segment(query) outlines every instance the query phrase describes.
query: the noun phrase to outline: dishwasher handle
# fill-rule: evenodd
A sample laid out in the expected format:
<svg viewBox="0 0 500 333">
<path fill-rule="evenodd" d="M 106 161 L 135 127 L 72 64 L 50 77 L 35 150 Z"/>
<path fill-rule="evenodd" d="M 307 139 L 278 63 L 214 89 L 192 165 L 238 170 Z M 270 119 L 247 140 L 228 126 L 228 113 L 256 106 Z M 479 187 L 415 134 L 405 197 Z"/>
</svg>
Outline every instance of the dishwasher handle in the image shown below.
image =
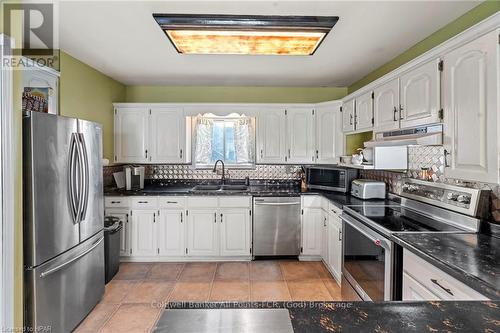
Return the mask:
<svg viewBox="0 0 500 333">
<path fill-rule="evenodd" d="M 300 205 L 300 202 L 255 202 L 255 205 L 258 206 L 285 206 Z"/>
</svg>

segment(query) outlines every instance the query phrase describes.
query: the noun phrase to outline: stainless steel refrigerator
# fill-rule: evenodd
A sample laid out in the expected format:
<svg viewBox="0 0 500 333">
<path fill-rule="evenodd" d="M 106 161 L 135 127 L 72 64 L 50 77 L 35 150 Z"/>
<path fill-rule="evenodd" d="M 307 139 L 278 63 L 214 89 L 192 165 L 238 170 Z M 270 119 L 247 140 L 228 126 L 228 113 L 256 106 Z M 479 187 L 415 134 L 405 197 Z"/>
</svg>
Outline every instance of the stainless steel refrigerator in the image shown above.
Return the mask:
<svg viewBox="0 0 500 333">
<path fill-rule="evenodd" d="M 24 242 L 24 303 L 25 325 L 29 327 L 50 327 L 52 332 L 69 332 L 77 326 L 100 300 L 104 292 L 104 246 L 103 236 L 104 218 L 102 176 L 102 129 L 100 124 L 83 120 L 35 112 L 29 112 L 24 115 L 23 122 Z"/>
</svg>

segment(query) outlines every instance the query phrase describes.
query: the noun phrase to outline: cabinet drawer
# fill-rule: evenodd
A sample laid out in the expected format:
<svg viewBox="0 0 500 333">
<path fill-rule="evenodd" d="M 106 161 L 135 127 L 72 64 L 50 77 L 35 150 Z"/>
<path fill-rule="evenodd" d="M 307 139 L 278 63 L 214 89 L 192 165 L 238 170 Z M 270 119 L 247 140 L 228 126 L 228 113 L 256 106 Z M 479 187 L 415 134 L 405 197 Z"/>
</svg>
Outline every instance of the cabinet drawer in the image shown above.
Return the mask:
<svg viewBox="0 0 500 333">
<path fill-rule="evenodd" d="M 404 248 L 403 267 L 405 273 L 409 275 L 433 294 L 437 295 L 441 300 L 487 300 L 487 298 L 468 286 L 461 282 L 409 251 Z"/>
<path fill-rule="evenodd" d="M 134 209 L 157 209 L 158 205 L 158 198 L 156 197 L 133 197 L 130 199 L 131 207 Z"/>
<path fill-rule="evenodd" d="M 187 206 L 190 208 L 196 207 L 201 208 L 212 208 L 216 209 L 218 205 L 218 198 L 214 196 L 204 196 L 200 197 L 188 197 L 187 200 Z"/>
<path fill-rule="evenodd" d="M 250 208 L 251 204 L 251 197 L 249 196 L 240 197 L 226 196 L 221 196 L 223 197 L 219 197 L 219 207 L 224 208 Z"/>
<path fill-rule="evenodd" d="M 128 197 L 105 197 L 104 200 L 104 204 L 105 208 L 129 208 L 130 205 Z"/>
<path fill-rule="evenodd" d="M 306 195 L 302 196 L 302 204 L 303 208 L 322 208 L 322 203 L 323 197 L 316 195 Z"/>
<path fill-rule="evenodd" d="M 173 196 L 171 197 L 160 197 L 158 198 L 158 202 L 159 208 L 179 208 L 183 209 L 185 207 L 186 203 L 186 197 L 177 196 Z"/>
<path fill-rule="evenodd" d="M 333 213 L 338 215 L 342 214 L 342 209 L 338 208 L 338 206 L 337 206 L 331 202 L 329 202 L 328 207 L 328 209 L 327 207 L 329 213 Z"/>
</svg>

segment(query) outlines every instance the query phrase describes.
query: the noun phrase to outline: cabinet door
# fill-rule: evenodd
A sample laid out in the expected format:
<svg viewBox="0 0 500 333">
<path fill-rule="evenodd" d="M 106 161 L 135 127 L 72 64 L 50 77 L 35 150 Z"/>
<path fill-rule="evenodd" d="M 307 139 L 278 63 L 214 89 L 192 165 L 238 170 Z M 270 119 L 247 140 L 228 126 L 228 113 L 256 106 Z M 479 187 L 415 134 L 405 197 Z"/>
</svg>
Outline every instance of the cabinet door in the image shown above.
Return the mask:
<svg viewBox="0 0 500 333">
<path fill-rule="evenodd" d="M 328 216 L 325 212 L 323 215 L 323 222 L 322 226 L 321 235 L 322 243 L 321 256 L 324 262 L 328 265 L 329 260 L 328 255 Z"/>
<path fill-rule="evenodd" d="M 323 219 L 323 213 L 322 209 L 309 209 L 305 208 L 307 209 L 303 209 L 302 224 L 302 255 L 311 255 L 320 256 L 322 248 L 322 241 Z"/>
<path fill-rule="evenodd" d="M 334 274 L 338 282 L 341 278 L 342 260 L 342 223 L 340 219 L 337 215 L 333 214 L 329 214 L 328 227 L 328 265 L 330 269 Z"/>
<path fill-rule="evenodd" d="M 440 298 L 435 295 L 429 290 L 418 282 L 405 272 L 403 274 L 403 290 L 402 301 L 425 301 L 440 300 Z"/>
<path fill-rule="evenodd" d="M 180 209 L 163 209 L 159 211 L 157 227 L 158 251 L 159 254 L 165 256 L 184 256 L 186 247 L 185 244 L 184 214 L 184 210 Z"/>
<path fill-rule="evenodd" d="M 129 209 L 106 209 L 105 215 L 110 216 L 117 217 L 122 224 L 122 228 L 120 232 L 120 256 L 130 256 L 130 243 L 129 236 L 130 232 L 129 215 Z"/>
<path fill-rule="evenodd" d="M 340 111 L 340 103 L 335 105 L 320 106 L 316 108 L 315 113 L 316 142 L 315 161 L 317 163 L 321 163 L 332 164 L 336 162 L 336 157 L 338 154 L 336 151 L 336 140 L 337 116 Z"/>
<path fill-rule="evenodd" d="M 115 110 L 115 122 L 114 126 L 115 142 L 115 162 L 130 163 L 145 163 L 149 161 L 150 154 L 148 144 L 148 131 L 149 113 L 147 108 L 119 108 Z"/>
<path fill-rule="evenodd" d="M 131 250 L 131 254 L 134 256 L 155 256 L 157 253 L 156 221 L 156 211 L 148 210 L 133 210 L 132 213 Z"/>
<path fill-rule="evenodd" d="M 270 109 L 268 110 L 264 110 L 258 115 L 256 120 L 257 126 L 256 125 L 257 141 L 257 163 L 281 163 L 285 162 L 286 136 L 285 130 L 286 122 L 285 110 L 281 109 Z"/>
<path fill-rule="evenodd" d="M 374 131 L 383 131 L 397 129 L 399 128 L 399 79 L 394 79 L 375 89 L 374 90 Z"/>
<path fill-rule="evenodd" d="M 287 110 L 286 122 L 287 124 L 287 163 L 310 163 L 314 161 L 314 139 L 313 130 L 314 110 L 309 108 L 295 108 Z"/>
<path fill-rule="evenodd" d="M 493 183 L 498 182 L 498 111 L 498 65 L 498 38 L 496 32 L 491 32 L 449 53 L 444 56 L 443 88 L 444 100 L 444 121 L 445 173 L 446 177 Z"/>
<path fill-rule="evenodd" d="M 368 92 L 356 98 L 355 103 L 356 103 L 355 110 L 355 118 L 354 116 L 355 128 L 357 130 L 371 130 L 373 127 L 372 119 L 373 121 L 373 105 L 372 92 Z"/>
<path fill-rule="evenodd" d="M 355 127 L 354 123 L 355 101 L 354 99 L 343 102 L 342 109 L 342 131 L 345 133 L 349 132 L 354 131 Z"/>
<path fill-rule="evenodd" d="M 224 209 L 220 211 L 220 254 L 223 256 L 237 256 L 250 255 L 250 209 Z"/>
<path fill-rule="evenodd" d="M 186 160 L 186 119 L 182 109 L 176 108 L 152 108 L 150 120 L 150 141 L 151 153 L 148 161 L 155 163 L 184 163 Z"/>
<path fill-rule="evenodd" d="M 401 76 L 400 81 L 401 103 L 400 112 L 401 128 L 411 127 L 439 122 L 440 96 L 440 78 L 438 66 L 440 59 L 436 59 L 417 68 Z"/>
<path fill-rule="evenodd" d="M 187 247 L 187 256 L 216 256 L 219 254 L 218 239 L 218 227 L 219 217 L 215 209 L 193 209 L 188 211 L 187 220 L 188 225 L 187 228 L 187 238 L 188 242 Z"/>
</svg>

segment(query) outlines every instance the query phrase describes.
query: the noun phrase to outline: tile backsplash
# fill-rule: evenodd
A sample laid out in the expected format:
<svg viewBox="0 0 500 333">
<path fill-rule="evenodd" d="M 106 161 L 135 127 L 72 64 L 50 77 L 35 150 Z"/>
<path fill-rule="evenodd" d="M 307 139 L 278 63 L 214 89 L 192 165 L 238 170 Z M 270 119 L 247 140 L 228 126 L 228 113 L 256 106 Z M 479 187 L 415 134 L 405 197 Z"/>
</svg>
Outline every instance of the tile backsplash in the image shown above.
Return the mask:
<svg viewBox="0 0 500 333">
<path fill-rule="evenodd" d="M 199 180 L 207 180 L 220 179 L 221 175 L 213 172 L 212 169 L 195 169 L 190 165 L 145 165 L 145 179 L 170 180 L 178 180 L 182 179 Z M 226 169 L 226 177 L 230 179 L 243 179 L 247 177 L 252 179 L 295 180 L 300 180 L 301 165 L 256 165 L 254 169 Z M 109 166 L 104 168 L 104 186 L 112 185 L 114 182 L 112 174 L 123 170 L 123 166 Z M 217 168 L 220 170 L 220 166 Z"/>
<path fill-rule="evenodd" d="M 468 187 L 491 190 L 490 200 L 491 218 L 495 222 L 500 223 L 500 185 L 493 183 L 487 183 L 459 180 L 461 179 L 446 178 L 444 172 L 445 167 L 444 160 L 444 148 L 440 146 L 408 146 L 408 171 L 402 173 L 398 172 L 371 170 L 361 170 L 361 178 L 380 180 L 386 182 L 389 191 L 393 193 L 400 193 L 403 178 L 420 178 L 422 168 L 428 168 L 430 181 L 439 182 Z"/>
</svg>

